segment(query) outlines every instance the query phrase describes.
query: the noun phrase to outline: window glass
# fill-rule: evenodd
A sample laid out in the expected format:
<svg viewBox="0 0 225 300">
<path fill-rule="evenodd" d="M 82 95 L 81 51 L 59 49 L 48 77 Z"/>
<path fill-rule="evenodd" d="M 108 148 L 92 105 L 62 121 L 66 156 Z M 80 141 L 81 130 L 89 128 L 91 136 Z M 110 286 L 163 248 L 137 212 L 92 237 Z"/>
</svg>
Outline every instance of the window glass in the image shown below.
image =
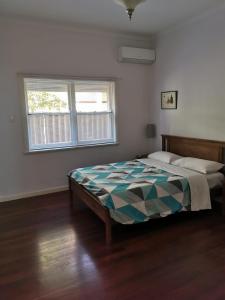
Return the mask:
<svg viewBox="0 0 225 300">
<path fill-rule="evenodd" d="M 30 151 L 44 149 L 69 147 L 79 145 L 83 145 L 105 143 L 112 143 L 116 141 L 114 101 L 114 95 L 115 83 L 104 81 L 85 81 L 48 79 L 40 78 L 24 78 L 24 82 L 26 106 L 26 110 L 28 133 L 28 142 Z M 74 91 L 74 95 L 71 95 L 72 91 Z"/>
</svg>

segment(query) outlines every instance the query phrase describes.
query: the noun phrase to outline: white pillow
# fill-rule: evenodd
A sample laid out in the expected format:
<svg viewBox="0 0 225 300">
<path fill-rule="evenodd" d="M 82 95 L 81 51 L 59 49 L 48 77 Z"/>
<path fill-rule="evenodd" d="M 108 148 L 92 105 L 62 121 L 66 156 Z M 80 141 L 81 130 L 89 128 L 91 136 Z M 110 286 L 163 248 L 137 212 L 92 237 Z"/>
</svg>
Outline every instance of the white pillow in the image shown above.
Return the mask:
<svg viewBox="0 0 225 300">
<path fill-rule="evenodd" d="M 225 165 L 218 162 L 201 159 L 190 157 L 185 157 L 183 158 L 182 158 L 172 162 L 172 164 L 177 166 L 189 169 L 194 170 L 201 173 L 205 174 L 214 173 L 220 170 Z"/>
<path fill-rule="evenodd" d="M 182 158 L 182 157 L 173 153 L 164 151 L 157 151 L 159 152 L 155 152 L 148 155 L 148 158 L 150 158 L 158 160 L 163 162 L 170 163 L 181 158 Z"/>
</svg>

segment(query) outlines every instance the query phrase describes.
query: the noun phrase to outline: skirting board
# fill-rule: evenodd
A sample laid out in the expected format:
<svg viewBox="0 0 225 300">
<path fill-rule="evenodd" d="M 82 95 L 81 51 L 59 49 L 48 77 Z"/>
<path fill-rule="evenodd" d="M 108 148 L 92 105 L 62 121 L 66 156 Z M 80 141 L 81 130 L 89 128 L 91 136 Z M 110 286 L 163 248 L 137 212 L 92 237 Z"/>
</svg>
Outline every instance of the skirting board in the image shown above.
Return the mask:
<svg viewBox="0 0 225 300">
<path fill-rule="evenodd" d="M 3 202 L 15 200 L 37 196 L 54 193 L 68 190 L 68 186 L 66 185 L 64 186 L 60 186 L 52 188 L 46 189 L 41 190 L 32 192 L 27 192 L 18 194 L 3 196 L 0 195 L 0 202 Z"/>
</svg>

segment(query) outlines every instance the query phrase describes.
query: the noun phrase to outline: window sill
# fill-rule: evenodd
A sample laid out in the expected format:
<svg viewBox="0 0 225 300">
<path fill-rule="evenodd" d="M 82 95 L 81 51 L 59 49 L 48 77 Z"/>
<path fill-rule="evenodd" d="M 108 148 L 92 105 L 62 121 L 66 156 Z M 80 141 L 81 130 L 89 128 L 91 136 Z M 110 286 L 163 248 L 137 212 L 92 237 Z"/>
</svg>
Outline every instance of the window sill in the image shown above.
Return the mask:
<svg viewBox="0 0 225 300">
<path fill-rule="evenodd" d="M 114 146 L 119 145 L 119 143 L 117 142 L 113 142 L 109 143 L 91 144 L 82 145 L 72 146 L 57 148 L 52 148 L 38 149 L 25 151 L 24 154 L 33 154 L 42 153 L 53 152 L 64 151 L 80 149 L 85 148 L 99 147 Z"/>
</svg>

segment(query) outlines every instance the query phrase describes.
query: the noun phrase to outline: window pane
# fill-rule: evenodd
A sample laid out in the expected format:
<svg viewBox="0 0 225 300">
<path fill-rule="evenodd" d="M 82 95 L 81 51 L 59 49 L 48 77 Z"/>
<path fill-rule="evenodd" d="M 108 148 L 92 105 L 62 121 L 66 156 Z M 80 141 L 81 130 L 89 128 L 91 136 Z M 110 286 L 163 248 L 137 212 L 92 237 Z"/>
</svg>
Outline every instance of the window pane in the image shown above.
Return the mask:
<svg viewBox="0 0 225 300">
<path fill-rule="evenodd" d="M 27 104 L 29 136 L 29 144 L 32 149 L 39 148 L 56 147 L 60 147 L 65 144 L 68 145 L 72 143 L 71 130 L 68 93 L 68 83 L 64 81 L 60 80 L 40 79 L 33 78 L 24 80 L 27 97 Z"/>
<path fill-rule="evenodd" d="M 77 112 L 97 112 L 110 111 L 110 91 L 111 83 L 109 82 L 95 82 L 88 81 L 84 82 L 76 82 L 75 86 L 75 90 L 76 108 Z"/>
<path fill-rule="evenodd" d="M 114 137 L 114 131 L 113 133 L 114 125 L 114 114 L 112 110 L 113 90 L 114 86 L 114 82 L 90 81 L 75 81 L 75 94 L 77 117 L 77 134 L 78 144 L 97 143 L 109 142 L 113 141 Z"/>
<path fill-rule="evenodd" d="M 29 134 L 30 138 L 30 144 L 31 148 L 38 148 L 46 146 L 51 147 L 51 145 L 55 147 L 59 147 L 63 144 L 70 144 L 72 141 L 71 137 L 70 120 L 70 113 L 63 113 L 59 114 L 55 113 L 49 114 L 40 113 L 38 114 L 29 114 L 28 117 Z"/>
<path fill-rule="evenodd" d="M 89 143 L 114 140 L 113 139 L 112 122 L 112 113 L 78 113 L 77 115 L 78 133 L 78 140 L 80 144 L 85 143 Z"/>
<path fill-rule="evenodd" d="M 68 97 L 68 86 L 66 82 L 58 80 L 42 79 L 37 79 L 25 79 L 25 85 L 27 93 L 28 107 L 28 112 L 31 113 L 57 112 L 69 112 Z"/>
</svg>

